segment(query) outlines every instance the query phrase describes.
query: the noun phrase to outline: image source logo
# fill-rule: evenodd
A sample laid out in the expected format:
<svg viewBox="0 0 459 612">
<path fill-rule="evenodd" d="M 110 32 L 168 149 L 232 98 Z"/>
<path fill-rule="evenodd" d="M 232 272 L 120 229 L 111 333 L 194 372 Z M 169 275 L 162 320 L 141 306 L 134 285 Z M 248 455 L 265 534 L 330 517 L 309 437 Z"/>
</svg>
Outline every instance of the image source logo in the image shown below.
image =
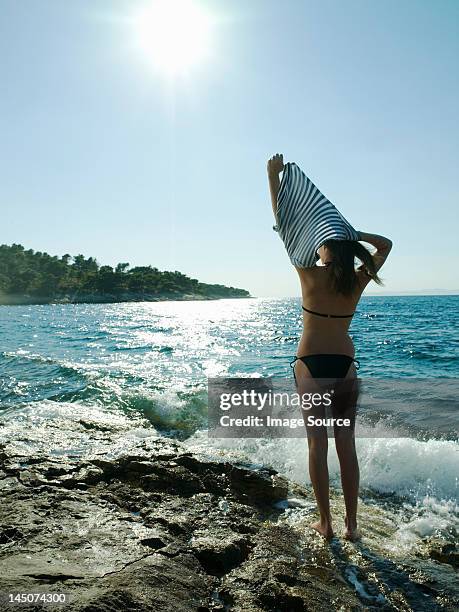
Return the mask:
<svg viewBox="0 0 459 612">
<path fill-rule="evenodd" d="M 296 388 L 290 379 L 272 378 L 209 378 L 208 383 L 208 396 L 209 420 L 208 433 L 209 437 L 230 438 L 247 437 L 304 437 L 307 433 L 313 436 L 315 431 L 331 428 L 333 435 L 342 428 L 352 429 L 355 422 L 358 394 L 358 381 L 333 380 L 323 379 L 316 381 L 312 379 L 300 389 Z"/>
<path fill-rule="evenodd" d="M 397 438 L 406 437 L 423 439 L 427 436 L 440 439 L 457 440 L 459 436 L 457 420 L 445 419 L 438 408 L 440 401 L 445 403 L 453 415 L 459 410 L 459 378 L 427 379 L 404 377 L 397 378 L 313 379 L 303 382 L 298 389 L 291 378 L 208 378 L 208 436 L 214 438 L 292 438 L 326 434 L 329 438 L 348 433 L 355 437 L 372 438 Z"/>
</svg>

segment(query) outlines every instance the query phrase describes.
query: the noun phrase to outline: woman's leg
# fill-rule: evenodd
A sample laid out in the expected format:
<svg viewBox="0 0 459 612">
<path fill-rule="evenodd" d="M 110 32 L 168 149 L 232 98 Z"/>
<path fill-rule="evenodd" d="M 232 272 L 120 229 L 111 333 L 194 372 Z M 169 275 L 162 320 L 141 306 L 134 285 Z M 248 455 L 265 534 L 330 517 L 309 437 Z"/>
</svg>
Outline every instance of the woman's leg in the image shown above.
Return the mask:
<svg viewBox="0 0 459 612">
<path fill-rule="evenodd" d="M 320 516 L 320 520 L 309 525 L 330 540 L 333 536 L 332 523 L 329 500 L 329 475 L 327 462 L 328 448 L 328 437 L 326 428 L 322 426 L 318 427 L 307 426 L 307 432 L 309 455 L 309 473 L 317 503 Z M 313 380 L 309 370 L 303 362 L 296 362 L 294 369 L 296 369 L 296 384 L 298 393 L 302 396 L 309 393 L 320 391 Z M 305 420 L 311 414 L 317 418 L 324 418 L 324 412 L 323 407 L 315 407 L 304 411 L 303 416 Z"/>
<path fill-rule="evenodd" d="M 345 538 L 352 540 L 358 539 L 359 535 L 357 527 L 357 512 L 359 485 L 359 468 L 355 445 L 355 441 L 354 436 L 341 433 L 335 439 L 336 448 L 340 464 L 341 478 L 346 511 L 345 523 L 346 527 Z"/>
<path fill-rule="evenodd" d="M 347 378 L 346 385 L 349 381 L 349 389 L 343 397 L 339 411 L 334 411 L 334 417 L 338 416 L 349 419 L 352 424 L 348 427 L 344 426 L 339 428 L 335 428 L 335 444 L 340 465 L 341 479 L 346 512 L 345 523 L 346 528 L 344 538 L 354 541 L 360 537 L 357 526 L 357 512 L 359 485 L 359 467 L 355 445 L 355 439 L 354 432 L 357 407 L 358 393 L 358 383 L 356 376 L 355 367 L 352 367 Z"/>
<path fill-rule="evenodd" d="M 324 431 L 320 433 L 316 432 L 308 436 L 309 458 L 309 472 L 317 503 L 320 516 L 320 520 L 310 526 L 327 538 L 333 538 L 332 520 L 329 501 L 329 477 L 327 461 L 328 447 L 328 439 L 326 429 L 322 428 Z"/>
</svg>

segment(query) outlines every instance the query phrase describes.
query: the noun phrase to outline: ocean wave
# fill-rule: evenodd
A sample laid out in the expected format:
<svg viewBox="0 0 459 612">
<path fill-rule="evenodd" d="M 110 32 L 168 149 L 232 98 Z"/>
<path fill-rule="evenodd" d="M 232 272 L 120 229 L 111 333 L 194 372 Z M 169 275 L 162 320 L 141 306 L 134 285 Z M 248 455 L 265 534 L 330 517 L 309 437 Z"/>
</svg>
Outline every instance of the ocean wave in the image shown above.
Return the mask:
<svg viewBox="0 0 459 612">
<path fill-rule="evenodd" d="M 135 376 L 130 376 L 131 386 L 127 386 L 125 377 L 120 379 L 116 376 L 103 376 L 93 380 L 83 388 L 55 394 L 47 398 L 55 402 L 80 404 L 101 409 L 117 410 L 125 414 L 129 413 L 145 418 L 163 435 L 185 439 L 207 424 L 207 390 L 200 386 L 183 386 L 181 390 L 172 387 L 156 386 L 143 380 L 135 380 Z"/>
<path fill-rule="evenodd" d="M 369 427 L 367 438 L 356 438 L 356 445 L 360 468 L 361 497 L 386 507 L 396 527 L 396 538 L 389 538 L 387 546 L 401 554 L 406 550 L 414 548 L 420 540 L 433 535 L 451 541 L 459 529 L 458 501 L 459 445 L 453 441 L 433 440 L 422 441 L 398 436 L 398 432 L 379 424 L 380 432 Z M 307 443 L 307 439 L 217 439 L 209 438 L 205 429 L 197 432 L 185 442 L 193 450 L 234 460 L 240 460 L 257 465 L 269 465 L 290 479 L 303 485 L 310 485 Z M 339 462 L 332 438 L 329 445 L 328 463 L 331 487 L 341 491 Z M 390 437 L 375 438 L 377 434 Z"/>
<path fill-rule="evenodd" d="M 391 432 L 392 437 L 374 437 L 379 433 L 369 427 L 368 438 L 356 438 L 356 446 L 359 459 L 362 488 L 375 493 L 396 495 L 415 503 L 429 496 L 442 500 L 456 501 L 458 493 L 459 453 L 459 445 L 454 441 L 436 440 L 421 441 L 405 437 L 399 437 L 396 431 Z M 187 440 L 186 444 L 202 446 L 203 450 L 223 449 L 257 463 L 270 465 L 283 474 L 302 484 L 309 482 L 307 443 L 306 438 L 288 439 L 215 439 L 207 437 L 207 431 L 200 430 Z M 340 468 L 333 441 L 329 442 L 329 470 L 331 483 L 340 484 Z M 389 432 L 385 431 L 380 434 L 386 436 Z"/>
<path fill-rule="evenodd" d="M 0 352 L 0 408 L 29 401 L 44 399 L 52 395 L 58 389 L 75 390 L 83 388 L 86 384 L 86 375 L 77 366 L 40 355 L 19 350 L 15 352 Z"/>
<path fill-rule="evenodd" d="M 28 364 L 32 363 L 47 364 L 69 369 L 74 369 L 73 366 L 66 366 L 61 362 L 55 359 L 41 355 L 37 353 L 33 353 L 19 348 L 17 351 L 0 351 L 0 368 L 6 364 L 14 364 L 21 365 L 25 362 Z"/>
<path fill-rule="evenodd" d="M 0 413 L 0 444 L 7 444 L 13 452 L 33 459 L 37 456 L 50 455 L 80 457 L 107 452 L 113 457 L 126 451 L 129 447 L 145 437 L 155 437 L 159 435 L 147 420 L 138 415 L 128 415 L 116 410 L 78 403 L 55 402 L 50 400 L 42 400 L 23 406 L 11 407 Z"/>
</svg>

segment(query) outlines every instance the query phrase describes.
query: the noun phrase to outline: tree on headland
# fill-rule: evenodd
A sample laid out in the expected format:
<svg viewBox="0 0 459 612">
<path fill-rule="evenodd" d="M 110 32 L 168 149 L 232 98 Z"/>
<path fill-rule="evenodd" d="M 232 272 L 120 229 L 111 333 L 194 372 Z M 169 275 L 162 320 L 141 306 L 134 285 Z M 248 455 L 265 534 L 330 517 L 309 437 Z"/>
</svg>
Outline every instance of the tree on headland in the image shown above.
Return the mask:
<svg viewBox="0 0 459 612">
<path fill-rule="evenodd" d="M 21 244 L 0 245 L 0 295 L 15 295 L 54 299 L 64 298 L 84 300 L 85 296 L 110 296 L 114 298 L 118 296 L 129 299 L 129 295 L 142 296 L 178 298 L 187 295 L 199 297 L 249 297 L 249 291 L 219 284 L 210 284 L 202 283 L 178 271 L 163 271 L 151 266 L 138 266 L 131 268 L 129 263 L 118 263 L 114 268 L 107 265 L 100 266 L 94 257 L 85 258 L 82 254 L 73 256 L 66 254 L 60 257 L 30 249 L 26 251 Z"/>
</svg>

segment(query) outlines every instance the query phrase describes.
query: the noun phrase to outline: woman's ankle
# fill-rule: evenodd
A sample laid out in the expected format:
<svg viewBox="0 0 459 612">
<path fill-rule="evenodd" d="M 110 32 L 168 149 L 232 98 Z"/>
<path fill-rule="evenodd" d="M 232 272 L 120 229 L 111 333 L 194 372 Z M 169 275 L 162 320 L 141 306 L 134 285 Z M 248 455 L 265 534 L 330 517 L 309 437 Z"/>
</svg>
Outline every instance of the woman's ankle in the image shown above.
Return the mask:
<svg viewBox="0 0 459 612">
<path fill-rule="evenodd" d="M 331 525 L 332 521 L 332 519 L 331 514 L 320 514 L 320 522 L 325 525 Z"/>
<path fill-rule="evenodd" d="M 346 526 L 351 529 L 356 529 L 357 527 L 357 517 L 355 516 L 349 517 L 346 515 L 344 519 L 345 521 Z"/>
</svg>

